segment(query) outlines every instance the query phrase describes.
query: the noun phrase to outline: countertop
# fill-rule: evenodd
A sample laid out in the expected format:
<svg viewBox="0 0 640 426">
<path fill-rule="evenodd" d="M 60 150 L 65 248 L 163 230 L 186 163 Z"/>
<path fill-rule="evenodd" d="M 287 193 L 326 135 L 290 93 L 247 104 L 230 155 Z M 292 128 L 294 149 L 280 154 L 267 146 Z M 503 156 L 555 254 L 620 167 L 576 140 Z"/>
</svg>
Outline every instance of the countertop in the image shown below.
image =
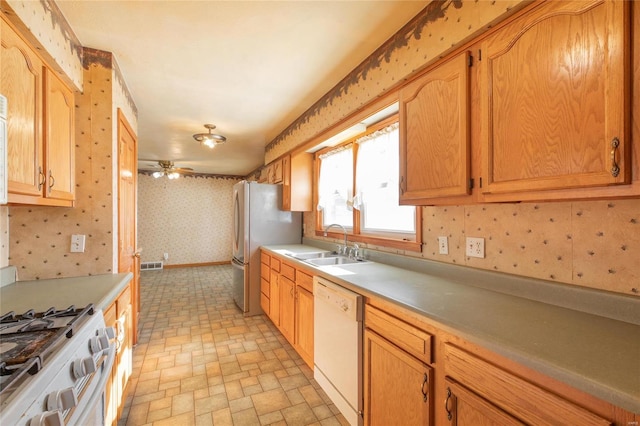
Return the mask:
<svg viewBox="0 0 640 426">
<path fill-rule="evenodd" d="M 640 326 L 637 320 L 640 316 L 640 300 L 624 299 L 624 309 L 631 312 L 630 316 L 633 321 L 624 321 L 498 291 L 467 284 L 487 279 L 487 272 L 454 265 L 434 265 L 432 274 L 428 266 L 417 272 L 377 262 L 318 267 L 288 256 L 292 263 L 315 271 L 321 276 L 368 297 L 379 297 L 393 302 L 433 320 L 466 339 L 526 366 L 634 413 L 640 414 Z M 280 245 L 262 247 L 273 253 L 286 256 L 293 254 L 322 250 L 317 247 L 305 245 Z M 496 280 L 509 280 L 507 274 L 495 274 Z"/>
<path fill-rule="evenodd" d="M 116 274 L 105 274 L 79 277 L 26 281 L 19 281 L 0 287 L 0 313 L 4 314 L 13 311 L 19 314 L 31 309 L 37 311 L 43 311 L 51 307 L 58 309 L 64 309 L 73 304 L 77 309 L 93 302 L 95 309 L 105 309 L 113 302 L 134 276 L 130 273 L 120 273 Z"/>
</svg>

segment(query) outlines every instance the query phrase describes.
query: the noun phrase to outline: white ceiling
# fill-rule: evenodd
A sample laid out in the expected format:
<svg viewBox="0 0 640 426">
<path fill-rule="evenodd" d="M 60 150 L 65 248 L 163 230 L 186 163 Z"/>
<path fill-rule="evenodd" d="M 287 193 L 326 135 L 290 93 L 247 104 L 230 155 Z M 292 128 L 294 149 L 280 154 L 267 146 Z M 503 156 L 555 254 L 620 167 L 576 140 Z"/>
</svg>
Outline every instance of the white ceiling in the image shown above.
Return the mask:
<svg viewBox="0 0 640 426">
<path fill-rule="evenodd" d="M 113 52 L 138 109 L 139 159 L 173 160 L 178 167 L 192 167 L 196 172 L 228 175 L 246 175 L 263 164 L 265 146 L 428 4 L 430 0 L 410 1 L 387 0 L 319 1 L 113 1 L 57 0 L 58 4 L 83 46 Z M 210 150 L 194 141 L 191 134 L 205 132 L 204 123 L 216 124 L 215 132 L 227 136 L 227 143 Z"/>
</svg>

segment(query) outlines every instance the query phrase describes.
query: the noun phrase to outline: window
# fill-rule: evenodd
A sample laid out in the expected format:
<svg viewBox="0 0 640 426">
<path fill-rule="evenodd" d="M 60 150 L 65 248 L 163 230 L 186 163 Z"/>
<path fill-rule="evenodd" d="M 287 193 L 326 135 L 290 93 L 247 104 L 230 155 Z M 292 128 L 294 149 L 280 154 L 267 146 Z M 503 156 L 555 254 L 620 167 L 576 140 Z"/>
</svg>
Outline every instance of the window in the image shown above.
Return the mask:
<svg viewBox="0 0 640 426">
<path fill-rule="evenodd" d="M 345 227 L 351 235 L 350 240 L 375 243 L 408 249 L 420 250 L 420 233 L 417 227 L 419 213 L 414 206 L 399 206 L 399 134 L 397 116 L 368 128 L 364 136 L 348 141 L 337 147 L 326 149 L 317 154 L 319 166 L 318 183 L 318 212 L 317 231 L 322 232 L 329 224 L 336 223 Z M 403 242 L 401 246 L 389 242 Z"/>
</svg>

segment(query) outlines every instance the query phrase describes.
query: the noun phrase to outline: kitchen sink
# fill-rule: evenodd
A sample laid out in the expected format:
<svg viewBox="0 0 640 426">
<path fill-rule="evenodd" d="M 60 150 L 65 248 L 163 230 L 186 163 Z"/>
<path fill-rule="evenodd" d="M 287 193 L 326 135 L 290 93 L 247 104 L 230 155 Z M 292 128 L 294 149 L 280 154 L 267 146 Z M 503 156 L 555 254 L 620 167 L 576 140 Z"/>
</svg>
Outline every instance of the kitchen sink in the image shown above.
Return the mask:
<svg viewBox="0 0 640 426">
<path fill-rule="evenodd" d="M 346 256 L 334 255 L 332 256 L 323 257 L 317 258 L 307 259 L 306 262 L 310 263 L 317 266 L 340 265 L 346 264 L 365 263 L 369 263 L 362 260 L 353 259 Z"/>
<path fill-rule="evenodd" d="M 332 252 L 328 251 L 323 251 L 321 252 L 312 252 L 293 254 L 292 255 L 294 258 L 305 261 L 312 259 L 325 258 L 332 256 L 336 256 L 336 254 Z"/>
</svg>

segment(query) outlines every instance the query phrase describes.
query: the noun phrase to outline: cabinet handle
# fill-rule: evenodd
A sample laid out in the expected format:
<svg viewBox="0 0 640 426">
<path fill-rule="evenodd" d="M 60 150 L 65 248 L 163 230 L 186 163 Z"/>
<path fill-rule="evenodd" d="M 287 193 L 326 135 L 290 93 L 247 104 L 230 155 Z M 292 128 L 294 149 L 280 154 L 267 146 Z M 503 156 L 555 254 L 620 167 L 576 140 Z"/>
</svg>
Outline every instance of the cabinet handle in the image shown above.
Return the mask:
<svg viewBox="0 0 640 426">
<path fill-rule="evenodd" d="M 452 394 L 452 393 L 449 387 L 447 387 L 447 396 L 445 400 L 445 409 L 447 413 L 447 418 L 450 422 L 452 418 L 452 410 L 453 409 L 449 408 L 449 401 L 451 400 Z"/>
<path fill-rule="evenodd" d="M 619 138 L 618 137 L 614 137 L 611 142 L 611 151 L 610 155 L 611 159 L 611 173 L 613 177 L 617 177 L 619 175 L 620 169 L 616 159 L 617 155 L 618 148 L 620 144 Z"/>
<path fill-rule="evenodd" d="M 404 176 L 401 176 L 400 179 L 399 187 L 400 195 L 403 195 L 405 191 L 405 180 Z"/>
<path fill-rule="evenodd" d="M 423 401 L 426 402 L 428 397 L 428 377 L 427 373 L 424 373 L 424 378 L 421 387 L 421 392 L 423 396 Z"/>
<path fill-rule="evenodd" d="M 49 172 L 49 183 L 50 181 L 48 188 L 49 194 L 51 191 L 51 190 L 55 184 L 55 179 L 52 174 L 51 169 Z"/>
<path fill-rule="evenodd" d="M 46 179 L 46 175 L 43 173 L 42 168 L 43 167 L 39 167 L 38 170 L 39 175 L 38 190 L 40 191 L 45 184 Z"/>
</svg>

